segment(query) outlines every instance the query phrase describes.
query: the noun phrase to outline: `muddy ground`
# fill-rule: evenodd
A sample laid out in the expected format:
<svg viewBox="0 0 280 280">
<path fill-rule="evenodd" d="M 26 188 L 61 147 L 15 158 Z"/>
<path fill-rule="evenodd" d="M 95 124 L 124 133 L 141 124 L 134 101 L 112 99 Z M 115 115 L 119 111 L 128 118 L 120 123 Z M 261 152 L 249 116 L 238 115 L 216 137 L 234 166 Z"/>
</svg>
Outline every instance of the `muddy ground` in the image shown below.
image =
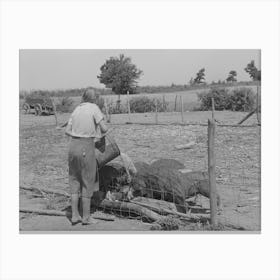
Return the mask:
<svg viewBox="0 0 280 280">
<path fill-rule="evenodd" d="M 206 124 L 211 112 L 185 112 L 183 121 L 194 125 L 183 126 L 174 123 L 181 122 L 181 115 L 174 113 L 159 113 L 159 125 L 154 125 L 154 114 L 132 114 L 130 120 L 137 124 L 125 124 L 129 119 L 127 115 L 113 115 L 110 129 L 122 152 L 127 153 L 133 161 L 144 161 L 149 163 L 155 159 L 164 158 L 171 158 L 176 159 L 184 163 L 187 169 L 196 170 L 207 170 L 207 126 L 194 124 Z M 217 127 L 216 140 L 217 187 L 222 200 L 223 210 L 219 217 L 220 221 L 227 221 L 254 231 L 260 231 L 260 126 L 242 127 Z M 67 151 L 69 139 L 65 135 L 63 130 L 56 130 L 54 116 L 39 116 L 20 114 L 20 186 L 33 186 L 63 190 L 68 191 Z M 127 219 L 118 217 L 112 222 L 98 220 L 97 225 L 72 227 L 68 219 L 64 217 L 43 216 L 20 213 L 20 231 L 64 231 L 75 230 L 90 231 L 94 230 L 109 231 L 117 230 L 136 231 L 145 231 L 150 229 L 150 225 L 137 220 Z M 43 209 L 53 209 L 60 206 L 58 201 L 35 196 L 28 191 L 20 190 L 20 197 L 19 206 Z M 246 113 L 228 112 L 216 112 L 216 119 L 222 124 L 235 124 L 246 115 Z M 184 150 L 176 150 L 174 146 L 188 143 L 194 139 L 197 143 L 192 149 Z M 69 118 L 69 114 L 59 114 L 58 119 L 59 123 L 63 123 Z M 255 115 L 243 124 L 253 126 L 257 123 Z M 186 231 L 194 228 L 185 226 Z M 145 126 L 139 123 L 148 123 Z"/>
</svg>

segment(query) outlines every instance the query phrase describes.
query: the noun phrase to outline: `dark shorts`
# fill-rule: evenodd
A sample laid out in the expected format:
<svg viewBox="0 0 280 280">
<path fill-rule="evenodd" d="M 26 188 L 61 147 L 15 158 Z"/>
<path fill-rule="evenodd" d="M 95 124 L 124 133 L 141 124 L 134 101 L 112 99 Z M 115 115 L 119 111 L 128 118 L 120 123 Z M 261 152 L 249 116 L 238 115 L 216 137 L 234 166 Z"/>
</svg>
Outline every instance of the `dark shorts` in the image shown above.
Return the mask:
<svg viewBox="0 0 280 280">
<path fill-rule="evenodd" d="M 94 194 L 92 193 L 99 190 L 98 172 L 95 151 L 95 146 L 94 142 L 92 138 L 75 138 L 73 137 L 70 143 L 68 156 L 69 174 L 69 182 L 70 190 L 71 194 L 77 194 L 81 193 L 82 196 L 90 198 Z"/>
</svg>

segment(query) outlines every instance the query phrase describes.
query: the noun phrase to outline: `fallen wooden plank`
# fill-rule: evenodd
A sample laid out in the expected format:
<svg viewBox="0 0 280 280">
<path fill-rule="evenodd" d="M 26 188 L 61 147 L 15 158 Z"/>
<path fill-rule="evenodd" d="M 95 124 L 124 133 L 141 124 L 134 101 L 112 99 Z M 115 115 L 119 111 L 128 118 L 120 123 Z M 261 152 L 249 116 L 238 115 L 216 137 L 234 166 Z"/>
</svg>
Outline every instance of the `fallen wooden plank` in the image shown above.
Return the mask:
<svg viewBox="0 0 280 280">
<path fill-rule="evenodd" d="M 115 219 L 116 218 L 112 215 L 103 213 L 104 212 L 96 211 L 98 212 L 94 212 L 91 216 L 92 218 L 97 219 L 103 220 L 106 221 L 114 221 Z"/>
<path fill-rule="evenodd" d="M 41 188 L 39 188 L 31 186 L 32 187 L 28 186 L 20 186 L 21 189 L 33 191 L 37 191 L 42 192 L 55 194 L 64 196 L 69 197 L 71 196 L 66 192 L 61 190 L 57 190 L 46 188 L 39 187 Z"/>
<path fill-rule="evenodd" d="M 161 200 L 155 200 L 155 199 L 139 197 L 139 198 L 131 200 L 131 203 L 147 208 L 153 211 L 163 215 L 173 215 L 184 219 L 190 221 L 198 221 L 202 218 L 206 218 L 210 216 L 208 215 L 204 215 L 198 214 L 200 215 L 194 215 L 190 213 L 185 214 L 177 211 L 176 210 L 171 207 L 173 206 L 166 206 L 169 204 L 173 205 L 175 204 L 164 201 L 160 201 L 165 203 L 161 205 L 157 202 Z"/>
<path fill-rule="evenodd" d="M 51 210 L 43 209 L 25 208 L 20 208 L 20 212 L 25 213 L 32 213 L 40 215 L 59 216 L 67 216 L 65 211 Z M 107 221 L 114 221 L 115 219 L 112 215 L 108 216 L 103 214 L 104 213 L 96 212 L 91 215 L 91 216 L 93 219 L 97 219 Z"/>
<path fill-rule="evenodd" d="M 151 210 L 144 207 L 143 206 L 128 202 L 118 201 L 112 201 L 105 199 L 101 202 L 101 203 L 99 207 L 105 209 L 114 211 L 123 212 L 129 215 L 130 214 L 135 214 L 145 218 L 152 222 L 156 221 L 162 217 L 158 214 Z"/>
<path fill-rule="evenodd" d="M 146 205 L 153 206 L 158 208 L 162 208 L 174 211 L 177 211 L 176 207 L 174 203 L 165 201 L 163 200 L 159 200 L 151 198 L 145 197 L 136 197 L 129 201 L 132 203 L 133 203 L 137 202 L 142 203 Z"/>
<path fill-rule="evenodd" d="M 66 212 L 55 210 L 36 209 L 30 208 L 20 208 L 20 212 L 27 213 L 33 213 L 41 215 L 60 216 L 66 216 Z"/>
<path fill-rule="evenodd" d="M 175 146 L 175 148 L 176 150 L 189 149 L 193 148 L 195 146 L 195 142 L 193 141 L 189 142 L 190 143 Z"/>
</svg>

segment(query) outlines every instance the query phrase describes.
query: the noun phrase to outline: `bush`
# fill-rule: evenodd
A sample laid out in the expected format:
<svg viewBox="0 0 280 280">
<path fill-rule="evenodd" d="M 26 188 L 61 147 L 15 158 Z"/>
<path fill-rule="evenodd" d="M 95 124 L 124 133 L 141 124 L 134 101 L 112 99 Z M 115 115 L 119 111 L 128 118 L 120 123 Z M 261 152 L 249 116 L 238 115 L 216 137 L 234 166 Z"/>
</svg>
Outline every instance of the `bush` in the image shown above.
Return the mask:
<svg viewBox="0 0 280 280">
<path fill-rule="evenodd" d="M 231 92 L 224 88 L 213 88 L 207 92 L 199 93 L 198 97 L 201 103 L 199 109 L 203 111 L 207 110 L 211 110 L 212 106 L 212 98 L 214 98 L 215 106 L 215 110 L 219 111 L 221 110 L 244 111 L 250 111 L 254 108 L 256 101 L 256 96 L 251 88 L 241 87 L 243 88 L 236 88 Z"/>
<path fill-rule="evenodd" d="M 155 107 L 155 103 L 152 101 L 154 100 L 147 97 L 136 97 L 131 99 L 130 100 L 130 109 L 132 113 L 142 113 L 155 111 L 156 105 Z"/>
<path fill-rule="evenodd" d="M 198 94 L 198 97 L 201 103 L 200 110 L 204 111 L 209 110 L 211 110 L 212 106 L 212 98 L 214 98 L 215 106 L 215 110 L 230 110 L 231 107 L 230 102 L 229 94 L 227 89 L 223 88 L 212 88 L 207 92 L 203 92 Z"/>
<path fill-rule="evenodd" d="M 65 113 L 70 112 L 72 112 L 74 108 L 72 107 L 74 107 L 74 103 L 73 99 L 72 99 L 68 97 L 64 97 L 60 99 L 59 98 L 59 102 L 56 105 L 56 111 L 59 112 Z"/>
<path fill-rule="evenodd" d="M 151 112 L 155 112 L 156 108 L 156 101 L 158 105 L 158 112 L 165 112 L 167 109 L 167 103 L 164 101 L 157 99 L 151 99 L 145 96 L 141 96 L 143 97 L 136 97 L 131 99 L 130 102 L 130 109 L 132 113 L 140 113 Z"/>
<path fill-rule="evenodd" d="M 256 96 L 251 88 L 241 87 L 243 88 L 237 88 L 233 90 L 230 97 L 231 101 L 232 110 L 235 111 L 250 111 L 254 109 L 256 102 Z"/>
</svg>

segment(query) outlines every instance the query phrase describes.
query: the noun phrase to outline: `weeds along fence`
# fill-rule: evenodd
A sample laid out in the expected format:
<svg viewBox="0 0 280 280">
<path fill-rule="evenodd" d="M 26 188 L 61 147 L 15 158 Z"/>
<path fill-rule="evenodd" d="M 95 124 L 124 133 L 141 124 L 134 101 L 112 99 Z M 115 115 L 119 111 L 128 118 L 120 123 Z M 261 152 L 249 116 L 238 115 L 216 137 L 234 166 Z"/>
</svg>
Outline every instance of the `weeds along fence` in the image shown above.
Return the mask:
<svg viewBox="0 0 280 280">
<path fill-rule="evenodd" d="M 126 114 L 130 111 L 132 113 L 144 113 L 155 112 L 157 107 L 158 112 L 181 112 L 181 101 L 183 101 L 183 107 L 184 111 L 194 110 L 192 109 L 198 104 L 197 93 L 171 93 L 167 94 L 161 93 L 152 94 L 126 95 L 121 95 L 119 100 L 117 96 L 111 97 L 103 97 L 106 99 L 109 110 L 111 114 L 119 113 L 120 114 Z"/>
<path fill-rule="evenodd" d="M 184 113 L 189 111 L 193 111 L 198 105 L 197 96 L 193 94 L 191 95 L 185 96 L 182 94 L 171 95 L 159 94 L 154 94 L 150 96 L 122 96 L 119 102 L 116 100 L 106 100 L 105 105 L 103 111 L 105 113 L 106 117 L 109 122 L 116 122 L 115 119 L 114 114 L 123 114 L 122 121 L 129 123 L 139 122 L 138 119 L 137 113 L 144 113 L 147 118 L 148 122 L 157 124 L 165 122 L 165 118 L 163 116 L 167 113 L 173 113 L 173 119 L 176 114 L 177 118 L 176 122 L 184 123 Z"/>
<path fill-rule="evenodd" d="M 107 100 L 101 104 L 103 111 L 106 115 L 108 120 L 114 121 L 113 114 L 123 114 L 122 118 L 127 120 L 125 121 L 129 123 L 139 122 L 136 113 L 145 113 L 148 122 L 157 124 L 166 122 L 165 115 L 172 112 L 172 119 L 177 123 L 186 123 L 185 117 L 185 113 L 193 111 L 206 111 L 211 110 L 211 98 L 214 98 L 215 106 L 216 110 L 221 111 L 225 110 L 229 111 L 248 112 L 252 112 L 257 106 L 257 119 L 260 124 L 260 88 L 258 85 L 255 92 L 250 88 L 238 88 L 231 91 L 225 88 L 213 88 L 209 90 L 198 93 L 172 94 L 153 94 L 149 96 L 145 95 L 131 96 L 128 94 L 125 96 L 121 96 L 121 99 L 117 100 Z M 118 115 L 115 119 L 119 119 Z"/>
</svg>

